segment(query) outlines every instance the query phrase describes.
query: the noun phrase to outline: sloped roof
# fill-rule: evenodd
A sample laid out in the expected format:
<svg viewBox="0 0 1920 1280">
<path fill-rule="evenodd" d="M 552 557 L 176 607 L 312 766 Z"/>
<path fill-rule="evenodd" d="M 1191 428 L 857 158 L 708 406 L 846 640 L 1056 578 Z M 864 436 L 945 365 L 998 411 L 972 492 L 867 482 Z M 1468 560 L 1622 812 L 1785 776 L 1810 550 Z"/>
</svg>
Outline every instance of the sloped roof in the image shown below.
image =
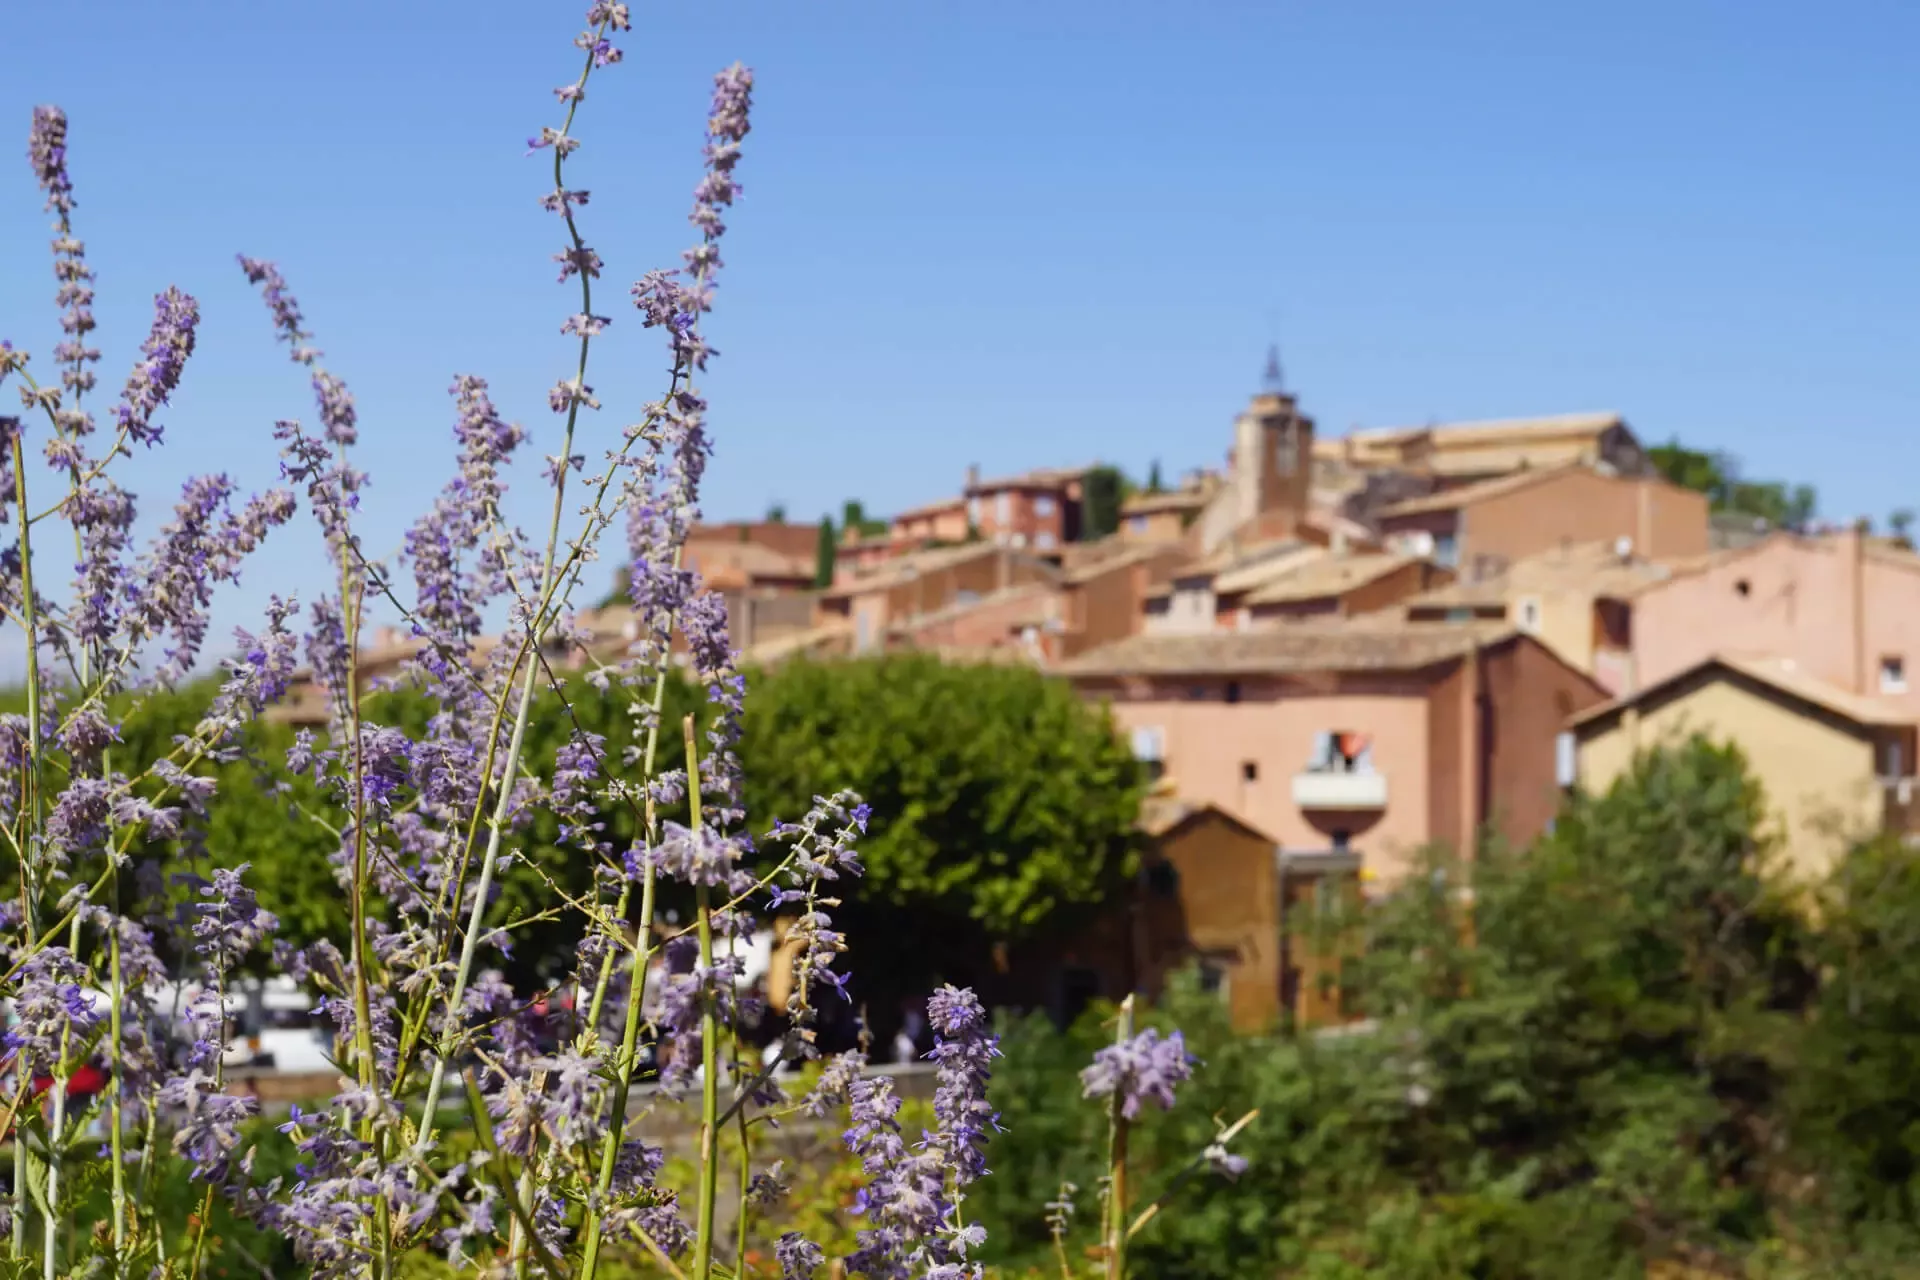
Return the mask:
<svg viewBox="0 0 1920 1280">
<path fill-rule="evenodd" d="M 835 620 L 821 626 L 774 637 L 751 646 L 740 655 L 741 665 L 768 665 L 789 658 L 832 647 L 840 642 L 850 642 L 855 630 L 853 622 L 846 620 Z"/>
<path fill-rule="evenodd" d="M 1418 563 L 1422 557 L 1396 553 L 1360 553 L 1347 555 L 1328 555 L 1316 558 L 1250 593 L 1243 602 L 1248 605 L 1289 603 L 1340 595 L 1373 582 L 1410 564 Z"/>
<path fill-rule="evenodd" d="M 1056 670 L 1068 678 L 1143 675 L 1211 675 L 1383 671 L 1409 671 L 1456 659 L 1475 650 L 1506 642 L 1518 634 L 1513 627 L 1466 624 L 1455 627 L 1386 626 L 1368 619 L 1338 624 L 1301 624 L 1243 631 L 1137 635 L 1105 645 L 1060 665 Z"/>
<path fill-rule="evenodd" d="M 1006 552 L 1004 548 L 993 542 L 979 541 L 912 552 L 887 560 L 870 572 L 855 575 L 823 592 L 825 598 L 841 598 L 904 584 L 924 574 L 954 567 L 981 557 Z"/>
<path fill-rule="evenodd" d="M 1379 512 L 1381 519 L 1460 509 L 1488 499 L 1523 490 L 1545 481 L 1576 471 L 1589 470 L 1583 464 L 1572 462 L 1553 466 L 1529 468 L 1425 496 L 1388 505 Z"/>
<path fill-rule="evenodd" d="M 1046 489 L 1061 488 L 1082 479 L 1095 468 L 1091 465 L 1066 467 L 1039 468 L 1016 474 L 979 480 L 968 484 L 964 492 L 970 495 L 1006 489 Z"/>
<path fill-rule="evenodd" d="M 966 502 L 965 497 L 955 496 L 930 501 L 898 512 L 889 518 L 889 524 L 934 515 L 946 511 L 964 509 Z"/>
<path fill-rule="evenodd" d="M 1067 585 L 1080 585 L 1116 570 L 1160 558 L 1177 558 L 1184 554 L 1178 544 L 1146 543 L 1131 543 L 1111 554 L 1070 564 L 1063 571 L 1062 582 Z"/>
<path fill-rule="evenodd" d="M 902 619 L 888 627 L 891 634 L 909 634 L 922 628 L 953 620 L 980 609 L 1002 607 L 1016 603 L 1029 604 L 1029 608 L 1009 616 L 1009 625 L 1038 625 L 1055 617 L 1054 604 L 1058 589 L 1053 582 L 1037 581 L 1014 585 L 963 600 L 956 600 L 936 610 Z"/>
<path fill-rule="evenodd" d="M 1170 795 L 1148 795 L 1142 802 L 1137 826 L 1143 833 L 1155 839 L 1165 836 L 1189 821 L 1208 815 L 1215 815 L 1253 835 L 1277 846 L 1279 842 L 1246 819 L 1211 803 L 1196 801 Z"/>
<path fill-rule="evenodd" d="M 1455 422 L 1426 425 L 1361 429 L 1350 433 L 1350 438 L 1358 445 L 1390 446 L 1425 435 L 1439 448 L 1490 444 L 1523 443 L 1543 437 L 1568 437 L 1595 438 L 1625 423 L 1619 413 L 1597 412 Z"/>
<path fill-rule="evenodd" d="M 708 576 L 721 567 L 734 568 L 752 577 L 811 578 L 815 567 L 812 558 L 783 554 L 761 543 L 710 539 L 688 540 L 683 550 L 683 559 L 689 568 Z"/>
<path fill-rule="evenodd" d="M 1574 591 L 1597 598 L 1627 598 L 1650 586 L 1670 579 L 1677 571 L 1675 563 L 1632 558 L 1620 559 L 1611 541 L 1592 541 L 1549 550 L 1513 562 L 1504 572 L 1470 582 L 1457 582 L 1429 590 L 1407 600 L 1408 609 L 1491 607 L 1522 593 L 1551 594 Z"/>
<path fill-rule="evenodd" d="M 1632 696 L 1613 699 L 1571 717 L 1568 722 L 1571 727 L 1587 727 L 1624 710 L 1628 705 L 1656 701 L 1688 682 L 1716 672 L 1727 672 L 1861 726 L 1896 727 L 1913 725 L 1915 717 L 1887 703 L 1856 694 L 1806 672 L 1793 659 L 1772 655 L 1719 653 L 1651 685 Z"/>
</svg>

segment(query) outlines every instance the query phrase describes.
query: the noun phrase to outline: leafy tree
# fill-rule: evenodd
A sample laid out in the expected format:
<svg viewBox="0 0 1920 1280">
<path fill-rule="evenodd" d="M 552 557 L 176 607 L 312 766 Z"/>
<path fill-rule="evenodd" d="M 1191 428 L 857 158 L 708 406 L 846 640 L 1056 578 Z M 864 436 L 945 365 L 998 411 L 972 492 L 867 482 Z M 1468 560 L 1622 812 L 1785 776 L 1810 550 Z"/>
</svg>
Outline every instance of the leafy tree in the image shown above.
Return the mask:
<svg viewBox="0 0 1920 1280">
<path fill-rule="evenodd" d="M 1895 510 L 1888 516 L 1888 527 L 1895 537 L 1905 539 L 1910 537 L 1915 518 L 1915 512 L 1910 508 L 1903 507 Z"/>
<path fill-rule="evenodd" d="M 803 813 L 816 792 L 850 787 L 872 805 L 873 823 L 860 849 L 867 874 L 846 896 L 845 927 L 870 958 L 858 979 L 878 1009 L 899 996 L 924 994 L 934 980 L 959 981 L 962 967 L 987 964 L 991 943 L 1058 929 L 1107 901 L 1132 870 L 1134 827 L 1143 786 L 1137 765 L 1103 713 L 1085 704 L 1065 685 L 1027 667 L 943 663 L 927 655 L 905 654 L 852 662 L 792 662 L 753 680 L 742 747 L 749 811 L 764 818 Z"/>
<path fill-rule="evenodd" d="M 776 501 L 769 506 L 765 518 L 767 522 L 777 524 L 785 524 L 787 517 L 786 508 L 784 504 Z"/>
<path fill-rule="evenodd" d="M 816 546 L 816 560 L 814 582 L 815 587 L 823 589 L 832 585 L 835 576 L 837 553 L 837 538 L 831 516 L 822 516 Z"/>
<path fill-rule="evenodd" d="M 1817 492 L 1809 485 L 1792 486 L 1780 481 L 1749 481 L 1741 477 L 1738 460 L 1728 453 L 1695 451 L 1674 441 L 1648 449 L 1648 459 L 1668 482 L 1706 494 L 1713 510 L 1757 517 L 1776 527 L 1801 528 L 1810 522 L 1817 508 Z"/>
<path fill-rule="evenodd" d="M 862 537 L 883 535 L 888 531 L 889 526 L 886 521 L 870 518 L 865 512 L 863 503 L 857 500 L 848 500 L 843 504 L 842 529 L 854 529 Z"/>
<path fill-rule="evenodd" d="M 1092 541 L 1109 536 L 1118 530 L 1120 522 L 1120 510 L 1124 495 L 1125 481 L 1119 470 L 1110 466 L 1099 466 L 1088 472 L 1083 481 L 1080 528 L 1081 540 Z"/>
<path fill-rule="evenodd" d="M 1129 873 L 1141 783 L 1135 763 L 1103 714 L 1031 668 L 944 664 L 922 654 L 850 662 L 798 663 L 747 674 L 751 691 L 739 752 L 747 778 L 745 798 L 753 829 L 805 814 L 817 792 L 848 788 L 862 793 L 875 815 L 861 852 L 868 874 L 847 888 L 844 924 L 870 962 L 862 965 L 863 992 L 881 1009 L 907 994 L 923 995 L 947 965 L 986 964 L 991 944 L 1066 927 L 1107 900 Z M 282 937 L 299 943 L 340 935 L 344 909 L 328 859 L 339 839 L 298 811 L 313 798 L 283 767 L 291 730 L 268 723 L 251 732 L 247 758 L 219 767 L 220 788 L 208 811 L 209 853 L 221 863 L 252 862 L 263 904 L 283 917 Z M 513 928 L 512 979 L 525 982 L 548 973 L 577 940 L 539 917 L 555 886 L 582 892 L 592 867 L 560 842 L 556 820 L 543 812 L 515 838 L 525 858 L 502 871 L 496 917 Z M 613 765 L 634 738 L 629 693 L 616 685 L 604 694 L 582 675 L 537 702 L 527 730 L 525 757 L 543 769 L 576 729 L 600 735 Z M 199 686 L 150 707 L 129 725 L 144 750 L 192 725 L 213 689 Z M 369 697 L 367 719 L 423 734 L 430 709 L 415 693 L 398 691 Z M 706 723 L 705 692 L 676 676 L 663 689 L 662 724 L 675 727 L 689 713 Z M 597 814 L 603 839 L 622 850 L 643 834 L 638 812 L 608 801 Z M 662 749 L 677 750 L 677 735 L 668 733 Z"/>
</svg>

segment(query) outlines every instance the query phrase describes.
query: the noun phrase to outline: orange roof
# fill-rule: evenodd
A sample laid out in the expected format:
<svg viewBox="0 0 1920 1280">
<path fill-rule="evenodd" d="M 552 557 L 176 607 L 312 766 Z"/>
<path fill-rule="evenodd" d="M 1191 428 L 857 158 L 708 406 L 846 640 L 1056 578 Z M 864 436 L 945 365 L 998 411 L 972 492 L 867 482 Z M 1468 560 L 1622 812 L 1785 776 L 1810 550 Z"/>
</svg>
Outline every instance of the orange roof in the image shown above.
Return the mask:
<svg viewBox="0 0 1920 1280">
<path fill-rule="evenodd" d="M 1514 561 L 1505 571 L 1471 582 L 1456 582 L 1419 594 L 1406 602 L 1409 609 L 1492 607 L 1509 602 L 1514 595 L 1576 593 L 1599 599 L 1624 599 L 1675 576 L 1689 565 L 1691 561 L 1665 562 L 1619 556 L 1614 541 L 1602 540 L 1556 548 Z"/>
<path fill-rule="evenodd" d="M 1436 447 L 1514 443 L 1521 443 L 1545 437 L 1595 438 L 1625 423 L 1620 413 L 1590 412 L 1547 416 L 1481 420 L 1427 425 L 1362 429 L 1350 433 L 1350 438 L 1358 445 L 1391 445 L 1422 436 L 1430 437 Z"/>
<path fill-rule="evenodd" d="M 1409 671 L 1457 659 L 1477 649 L 1505 642 L 1518 634 L 1512 627 L 1466 624 L 1447 628 L 1385 626 L 1369 618 L 1334 624 L 1303 623 L 1266 629 L 1168 634 L 1143 634 L 1116 641 L 1058 666 L 1058 673 L 1073 678 L 1172 675 L 1299 674 L 1320 672 Z"/>
<path fill-rule="evenodd" d="M 890 518 L 890 524 L 937 515 L 945 512 L 964 509 L 967 501 L 961 496 L 940 499 L 898 512 Z"/>
<path fill-rule="evenodd" d="M 1251 592 L 1243 602 L 1248 605 L 1283 604 L 1339 596 L 1373 582 L 1408 565 L 1420 562 L 1421 557 L 1396 553 L 1361 553 L 1319 557 Z"/>
<path fill-rule="evenodd" d="M 1576 462 L 1541 468 L 1530 468 L 1393 504 L 1379 511 L 1380 518 L 1387 518 L 1456 510 L 1490 498 L 1522 490 L 1572 471 L 1589 469 Z"/>
<path fill-rule="evenodd" d="M 1057 468 L 1040 468 L 1017 474 L 972 482 L 966 486 L 966 494 L 971 495 L 1010 489 L 1060 489 L 1082 479 L 1095 467 L 1089 466 Z"/>
</svg>

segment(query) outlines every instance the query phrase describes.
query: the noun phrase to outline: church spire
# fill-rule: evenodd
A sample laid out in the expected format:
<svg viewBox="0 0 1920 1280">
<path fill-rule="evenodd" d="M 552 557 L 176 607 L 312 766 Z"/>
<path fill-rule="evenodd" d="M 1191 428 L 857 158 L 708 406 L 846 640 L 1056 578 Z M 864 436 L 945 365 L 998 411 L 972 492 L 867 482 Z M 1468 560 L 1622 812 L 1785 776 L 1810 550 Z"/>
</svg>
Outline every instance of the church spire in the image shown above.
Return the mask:
<svg viewBox="0 0 1920 1280">
<path fill-rule="evenodd" d="M 1262 390 L 1269 393 L 1278 394 L 1284 391 L 1284 385 L 1278 344 L 1273 342 L 1269 346 L 1262 381 Z"/>
</svg>

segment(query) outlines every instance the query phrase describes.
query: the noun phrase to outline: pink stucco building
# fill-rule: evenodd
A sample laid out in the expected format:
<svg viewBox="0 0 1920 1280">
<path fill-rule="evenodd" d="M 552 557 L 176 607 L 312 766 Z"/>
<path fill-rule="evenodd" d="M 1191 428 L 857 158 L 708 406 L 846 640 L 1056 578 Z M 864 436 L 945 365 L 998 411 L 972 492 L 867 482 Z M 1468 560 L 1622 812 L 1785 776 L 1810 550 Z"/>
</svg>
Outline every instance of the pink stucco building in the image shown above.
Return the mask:
<svg viewBox="0 0 1920 1280">
<path fill-rule="evenodd" d="M 1641 688 L 1657 684 L 1722 652 L 1761 654 L 1793 662 L 1808 675 L 1853 695 L 1880 699 L 1920 719 L 1920 679 L 1913 667 L 1920 654 L 1920 553 L 1849 531 L 1821 536 L 1776 535 L 1748 547 L 1702 558 L 1638 592 L 1632 607 L 1629 681 Z"/>
<path fill-rule="evenodd" d="M 1355 624 L 1304 623 L 1270 630 L 1142 635 L 1099 648 L 1058 668 L 1086 696 L 1107 701 L 1118 726 L 1170 793 L 1191 804 L 1212 804 L 1271 834 L 1289 851 L 1353 851 L 1374 884 L 1387 887 L 1404 877 L 1422 846 L 1437 842 L 1468 849 L 1485 829 L 1519 842 L 1538 836 L 1555 812 L 1569 768 L 1558 736 L 1569 717 L 1606 699 L 1598 685 L 1537 641 L 1508 627 L 1410 628 Z"/>
</svg>

